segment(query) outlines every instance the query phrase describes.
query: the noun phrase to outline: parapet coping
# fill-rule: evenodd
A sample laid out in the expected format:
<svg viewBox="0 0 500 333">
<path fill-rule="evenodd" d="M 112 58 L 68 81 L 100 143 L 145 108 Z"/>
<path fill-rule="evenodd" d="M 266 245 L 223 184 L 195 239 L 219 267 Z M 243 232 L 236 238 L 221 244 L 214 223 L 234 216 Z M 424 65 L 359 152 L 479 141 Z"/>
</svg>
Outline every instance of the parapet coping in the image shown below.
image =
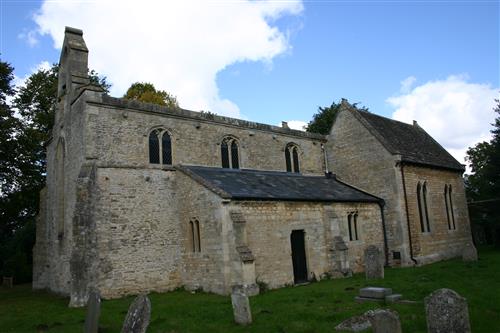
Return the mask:
<svg viewBox="0 0 500 333">
<path fill-rule="evenodd" d="M 103 94 L 100 101 L 94 100 L 87 100 L 87 103 L 93 105 L 123 109 L 129 109 L 139 111 L 171 116 L 171 117 L 182 118 L 193 120 L 206 123 L 213 123 L 226 125 L 254 130 L 269 132 L 285 135 L 304 138 L 326 142 L 326 136 L 316 133 L 305 132 L 261 123 L 248 121 L 214 114 L 210 112 L 200 112 L 192 111 L 180 108 L 171 108 L 164 106 L 132 100 L 128 100 L 123 98 L 116 98 Z"/>
</svg>

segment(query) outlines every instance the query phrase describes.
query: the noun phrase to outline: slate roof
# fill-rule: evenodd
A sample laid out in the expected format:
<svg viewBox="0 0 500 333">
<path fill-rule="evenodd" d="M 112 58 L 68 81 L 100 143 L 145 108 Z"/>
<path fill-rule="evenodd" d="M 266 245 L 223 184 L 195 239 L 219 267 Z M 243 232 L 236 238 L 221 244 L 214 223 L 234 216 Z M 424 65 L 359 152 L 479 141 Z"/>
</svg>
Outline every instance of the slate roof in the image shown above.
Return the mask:
<svg viewBox="0 0 500 333">
<path fill-rule="evenodd" d="M 296 173 L 242 169 L 230 169 L 196 166 L 178 166 L 177 169 L 183 172 L 223 198 L 239 200 L 266 200 L 289 201 L 336 202 L 371 202 L 379 203 L 383 200 L 344 183 L 332 177 L 320 176 L 306 176 Z"/>
<path fill-rule="evenodd" d="M 373 134 L 377 137 L 390 153 L 401 155 L 402 162 L 424 165 L 460 171 L 464 172 L 464 167 L 423 129 L 418 124 L 413 125 L 390 119 L 364 111 L 353 111 L 357 116 Z"/>
</svg>

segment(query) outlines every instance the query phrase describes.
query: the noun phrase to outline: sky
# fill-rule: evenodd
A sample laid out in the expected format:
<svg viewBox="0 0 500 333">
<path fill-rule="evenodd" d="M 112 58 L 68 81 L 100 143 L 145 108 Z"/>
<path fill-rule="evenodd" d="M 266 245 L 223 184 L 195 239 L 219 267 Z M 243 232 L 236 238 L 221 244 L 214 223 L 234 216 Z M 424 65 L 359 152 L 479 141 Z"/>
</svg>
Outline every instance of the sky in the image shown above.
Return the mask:
<svg viewBox="0 0 500 333">
<path fill-rule="evenodd" d="M 374 113 L 409 123 L 415 120 L 463 164 L 466 149 L 491 137 L 490 129 L 495 117 L 493 109 L 500 90 L 500 0 L 484 1 L 390 1 L 281 0 L 267 1 L 227 0 L 175 0 L 171 1 L 127 0 L 58 1 L 0 0 L 0 57 L 15 67 L 16 85 L 22 85 L 25 78 L 38 69 L 58 62 L 65 25 L 82 29 L 89 51 L 89 67 L 104 76 L 113 84 L 110 94 L 119 98 L 133 82 L 148 82 L 177 96 L 181 107 L 197 111 L 204 110 L 224 115 L 275 125 L 287 120 L 292 128 L 300 128 L 311 119 L 320 106 L 328 106 L 342 98 L 367 107 Z"/>
</svg>

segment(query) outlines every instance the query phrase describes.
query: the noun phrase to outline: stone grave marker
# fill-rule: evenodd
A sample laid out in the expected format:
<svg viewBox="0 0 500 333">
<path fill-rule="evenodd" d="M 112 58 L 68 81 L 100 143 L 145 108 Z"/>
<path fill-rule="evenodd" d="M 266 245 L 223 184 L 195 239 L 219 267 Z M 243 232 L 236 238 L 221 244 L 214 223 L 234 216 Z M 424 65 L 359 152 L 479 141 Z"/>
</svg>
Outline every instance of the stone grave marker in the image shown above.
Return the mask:
<svg viewBox="0 0 500 333">
<path fill-rule="evenodd" d="M 343 321 L 335 327 L 335 330 L 339 331 L 360 332 L 366 330 L 371 327 L 371 324 L 369 320 L 366 315 L 362 315 L 360 316 L 355 316 L 347 319 Z"/>
<path fill-rule="evenodd" d="M 465 262 L 477 261 L 478 260 L 478 256 L 477 251 L 474 245 L 470 243 L 467 243 L 464 248 L 462 252 L 462 260 Z"/>
<path fill-rule="evenodd" d="M 10 288 L 14 287 L 13 286 L 13 277 L 3 277 L 2 286 Z"/>
<path fill-rule="evenodd" d="M 380 250 L 374 245 L 370 245 L 365 249 L 364 254 L 364 263 L 365 269 L 366 279 L 384 279 L 384 261 L 383 256 Z"/>
<path fill-rule="evenodd" d="M 244 286 L 238 285 L 237 286 L 233 286 L 231 296 L 232 305 L 233 309 L 234 319 L 237 324 L 243 325 L 252 324 L 252 317 L 250 305 L 248 297 L 245 291 Z"/>
<path fill-rule="evenodd" d="M 98 292 L 93 291 L 90 294 L 88 299 L 86 316 L 84 330 L 85 333 L 98 333 L 99 318 L 100 316 L 101 300 Z"/>
<path fill-rule="evenodd" d="M 470 333 L 471 331 L 469 319 L 468 307 L 466 299 L 462 297 L 457 293 L 450 289 L 443 288 L 435 291 L 425 298 L 425 307 L 428 333 Z"/>
<path fill-rule="evenodd" d="M 151 304 L 149 298 L 145 295 L 139 295 L 133 302 L 130 306 L 123 325 L 121 333 L 145 333 L 149 324 L 150 320 L 151 312 Z"/>
<path fill-rule="evenodd" d="M 377 309 L 375 310 L 370 310 L 365 313 L 365 317 L 366 316 L 370 322 L 372 327 L 373 333 L 402 333 L 401 324 L 399 316 L 397 312 L 387 309 Z"/>
</svg>

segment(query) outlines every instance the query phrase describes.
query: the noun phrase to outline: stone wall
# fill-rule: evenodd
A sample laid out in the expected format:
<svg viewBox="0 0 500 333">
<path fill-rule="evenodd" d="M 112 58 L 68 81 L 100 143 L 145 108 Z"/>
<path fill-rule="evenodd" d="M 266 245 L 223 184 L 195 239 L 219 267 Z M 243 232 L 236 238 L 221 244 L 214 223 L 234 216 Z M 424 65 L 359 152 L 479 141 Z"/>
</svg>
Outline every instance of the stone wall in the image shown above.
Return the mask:
<svg viewBox="0 0 500 333">
<path fill-rule="evenodd" d="M 186 112 L 188 116 L 181 112 L 162 110 L 148 109 L 148 104 L 140 104 L 141 109 L 130 107 L 137 104 L 124 103 L 124 108 L 117 108 L 115 100 L 104 96 L 88 106 L 89 121 L 86 134 L 87 141 L 86 152 L 87 158 L 97 159 L 100 165 L 113 165 L 149 168 L 148 141 L 150 131 L 155 128 L 161 128 L 169 132 L 172 140 L 172 158 L 173 164 L 199 165 L 221 167 L 221 149 L 220 144 L 223 138 L 228 135 L 236 137 L 239 143 L 240 168 L 286 171 L 284 147 L 291 142 L 298 144 L 301 172 L 308 174 L 324 174 L 323 152 L 321 148 L 322 136 L 281 129 L 280 131 L 262 129 L 234 125 L 235 122 L 217 122 L 202 118 L 198 119 L 195 112 Z"/>
<path fill-rule="evenodd" d="M 179 215 L 178 222 L 180 230 L 179 240 L 182 253 L 183 264 L 180 272 L 183 285 L 188 289 L 192 290 L 200 288 L 206 291 L 218 293 L 230 293 L 229 275 L 229 266 L 228 221 L 222 199 L 181 172 L 177 172 L 177 192 Z M 194 222 L 195 220 L 199 222 L 200 236 L 200 251 L 193 249 L 193 235 L 190 229 L 190 221 Z"/>
<path fill-rule="evenodd" d="M 463 180 L 460 173 L 414 166 L 404 166 L 405 180 L 411 229 L 413 253 L 419 264 L 424 264 L 461 255 L 465 244 L 472 241 Z M 417 199 L 417 183 L 426 181 L 427 187 L 427 204 L 430 226 L 430 232 L 422 232 Z M 444 196 L 444 188 L 446 183 L 452 185 L 452 195 L 453 209 L 456 229 L 449 229 Z"/>
<path fill-rule="evenodd" d="M 385 200 L 385 206 L 384 210 L 388 243 L 391 254 L 388 258 L 392 261 L 392 252 L 396 251 L 401 253 L 403 263 L 411 263 L 409 252 L 404 201 L 400 169 L 396 165 L 396 157 L 390 154 L 380 142 L 360 123 L 350 111 L 344 109 L 338 115 L 328 138 L 327 148 L 329 168 L 342 180 L 364 190 Z"/>
<path fill-rule="evenodd" d="M 383 236 L 380 209 L 377 204 L 338 203 L 326 204 L 320 203 L 282 202 L 245 201 L 232 203 L 234 209 L 241 211 L 246 220 L 248 245 L 255 257 L 255 263 L 256 279 L 267 284 L 271 288 L 277 288 L 294 282 L 290 237 L 293 230 L 305 230 L 306 259 L 309 278 L 321 279 L 326 274 L 331 274 L 336 269 L 334 259 L 335 251 L 333 237 L 341 235 L 348 247 L 348 258 L 351 269 L 356 272 L 363 271 L 363 251 L 365 247 L 372 244 L 378 246 L 383 252 Z M 358 212 L 358 225 L 359 241 L 349 241 L 347 225 L 347 214 L 354 211 Z"/>
<path fill-rule="evenodd" d="M 402 166 L 399 155 L 391 155 L 370 131 L 348 110 L 342 110 L 338 115 L 328 139 L 327 148 L 329 167 L 341 179 L 385 200 L 385 215 L 387 227 L 387 235 L 390 254 L 389 258 L 392 265 L 408 265 L 413 263 L 410 257 L 410 242 L 401 168 L 404 168 L 405 180 L 412 239 L 413 256 L 422 264 L 460 255 L 464 242 L 470 241 L 470 229 L 463 180 L 460 173 L 428 167 Z M 416 200 L 416 183 L 420 181 L 427 181 L 429 193 L 428 200 L 431 219 L 431 233 L 421 233 Z M 444 200 L 444 184 L 451 184 L 453 189 L 454 211 L 458 230 L 449 231 Z M 394 259 L 394 252 L 401 252 L 401 261 Z"/>
<path fill-rule="evenodd" d="M 148 291 L 165 291 L 180 286 L 180 278 L 179 269 L 181 264 L 183 244 L 179 218 L 178 219 L 177 203 L 180 199 L 176 194 L 175 172 L 156 169 L 99 168 L 97 178 L 99 197 L 96 209 L 96 231 L 98 242 L 98 273 L 97 284 L 102 296 L 108 298 Z"/>
</svg>

